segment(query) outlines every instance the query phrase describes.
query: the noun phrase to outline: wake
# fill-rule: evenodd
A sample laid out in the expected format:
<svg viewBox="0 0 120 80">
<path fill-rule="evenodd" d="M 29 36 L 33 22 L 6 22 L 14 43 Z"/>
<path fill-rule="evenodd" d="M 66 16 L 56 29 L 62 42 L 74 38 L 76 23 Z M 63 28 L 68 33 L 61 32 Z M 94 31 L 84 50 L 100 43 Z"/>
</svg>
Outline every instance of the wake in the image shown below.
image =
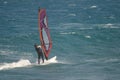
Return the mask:
<svg viewBox="0 0 120 80">
<path fill-rule="evenodd" d="M 16 68 L 27 67 L 31 66 L 29 67 L 40 66 L 54 64 L 70 64 L 68 62 L 60 61 L 57 60 L 57 56 L 55 56 L 49 59 L 44 61 L 44 63 L 38 64 L 37 62 L 33 63 L 32 63 L 28 60 L 26 60 L 22 59 L 16 62 L 8 63 L 0 63 L 0 71 L 3 70 L 7 70 Z"/>
<path fill-rule="evenodd" d="M 47 65 L 55 63 L 58 63 L 57 58 L 55 55 L 54 57 L 53 57 L 49 59 L 44 61 L 45 62 L 38 65 Z M 41 60 L 41 62 L 42 62 L 42 61 Z"/>
<path fill-rule="evenodd" d="M 5 70 L 17 68 L 24 67 L 32 66 L 39 65 L 41 66 L 42 65 L 47 65 L 51 64 L 60 63 L 59 61 L 58 63 L 57 56 L 55 56 L 53 57 L 46 61 L 46 59 L 44 63 L 38 64 L 37 65 L 37 61 L 36 63 L 32 63 L 28 60 L 24 60 L 22 59 L 17 62 L 7 63 L 0 63 L 0 70 Z"/>
<path fill-rule="evenodd" d="M 24 60 L 22 59 L 17 62 L 7 63 L 2 63 L 0 66 L 0 70 L 4 70 L 11 69 L 19 67 L 25 67 L 32 64 L 30 62 L 29 60 Z"/>
</svg>

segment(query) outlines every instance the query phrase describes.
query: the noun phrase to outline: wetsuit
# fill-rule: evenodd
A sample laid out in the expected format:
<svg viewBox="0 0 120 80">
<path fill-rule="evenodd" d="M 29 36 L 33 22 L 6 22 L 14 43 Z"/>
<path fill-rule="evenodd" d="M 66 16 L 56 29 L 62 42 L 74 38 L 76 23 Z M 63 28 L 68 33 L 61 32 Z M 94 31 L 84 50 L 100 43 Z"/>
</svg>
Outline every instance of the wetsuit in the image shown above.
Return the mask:
<svg viewBox="0 0 120 80">
<path fill-rule="evenodd" d="M 38 57 L 38 64 L 40 64 L 40 58 L 42 58 L 42 62 L 44 63 L 44 56 L 41 48 L 37 46 L 35 46 L 35 50 L 37 51 Z"/>
</svg>

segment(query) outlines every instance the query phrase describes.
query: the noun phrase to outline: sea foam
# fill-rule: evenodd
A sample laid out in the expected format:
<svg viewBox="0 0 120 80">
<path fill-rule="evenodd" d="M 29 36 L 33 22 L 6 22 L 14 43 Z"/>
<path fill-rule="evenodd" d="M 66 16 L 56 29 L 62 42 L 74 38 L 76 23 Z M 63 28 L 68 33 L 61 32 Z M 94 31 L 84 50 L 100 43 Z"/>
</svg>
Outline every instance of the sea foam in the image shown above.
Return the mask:
<svg viewBox="0 0 120 80">
<path fill-rule="evenodd" d="M 13 69 L 14 68 L 21 67 L 25 67 L 32 64 L 30 62 L 29 60 L 24 60 L 22 59 L 17 62 L 8 63 L 4 63 L 0 64 L 0 70 Z"/>
</svg>

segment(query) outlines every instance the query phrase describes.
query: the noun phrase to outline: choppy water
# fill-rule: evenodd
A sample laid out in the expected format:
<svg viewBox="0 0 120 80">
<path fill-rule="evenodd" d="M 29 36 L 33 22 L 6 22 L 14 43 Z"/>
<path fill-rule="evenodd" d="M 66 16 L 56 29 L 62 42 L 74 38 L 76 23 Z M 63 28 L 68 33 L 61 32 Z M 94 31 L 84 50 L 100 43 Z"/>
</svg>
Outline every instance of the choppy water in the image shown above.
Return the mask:
<svg viewBox="0 0 120 80">
<path fill-rule="evenodd" d="M 0 80 L 62 80 L 60 79 L 67 80 L 119 80 L 120 78 L 120 35 L 120 11 L 119 7 L 120 1 L 118 0 L 103 0 L 105 1 L 99 0 L 47 0 L 49 1 L 41 0 L 0 0 Z M 53 47 L 50 56 L 50 58 L 57 56 L 57 59 L 51 61 L 46 64 L 42 65 L 36 65 L 37 55 L 33 47 L 34 43 L 39 43 L 38 24 L 38 7 L 46 8 L 48 17 L 48 21 L 51 35 L 53 44 Z"/>
</svg>

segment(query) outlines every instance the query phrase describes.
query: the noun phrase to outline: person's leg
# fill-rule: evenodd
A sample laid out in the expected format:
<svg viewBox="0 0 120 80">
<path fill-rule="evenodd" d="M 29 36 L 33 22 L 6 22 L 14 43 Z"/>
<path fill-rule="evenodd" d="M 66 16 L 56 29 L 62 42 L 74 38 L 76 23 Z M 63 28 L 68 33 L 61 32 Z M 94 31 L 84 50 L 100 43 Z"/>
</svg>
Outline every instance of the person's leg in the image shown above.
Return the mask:
<svg viewBox="0 0 120 80">
<path fill-rule="evenodd" d="M 41 55 L 43 63 L 44 63 L 44 57 L 42 52 L 42 55 Z"/>
<path fill-rule="evenodd" d="M 38 59 L 38 64 L 40 64 L 40 59 Z"/>
<path fill-rule="evenodd" d="M 40 55 L 38 55 L 38 64 L 40 64 Z"/>
</svg>

